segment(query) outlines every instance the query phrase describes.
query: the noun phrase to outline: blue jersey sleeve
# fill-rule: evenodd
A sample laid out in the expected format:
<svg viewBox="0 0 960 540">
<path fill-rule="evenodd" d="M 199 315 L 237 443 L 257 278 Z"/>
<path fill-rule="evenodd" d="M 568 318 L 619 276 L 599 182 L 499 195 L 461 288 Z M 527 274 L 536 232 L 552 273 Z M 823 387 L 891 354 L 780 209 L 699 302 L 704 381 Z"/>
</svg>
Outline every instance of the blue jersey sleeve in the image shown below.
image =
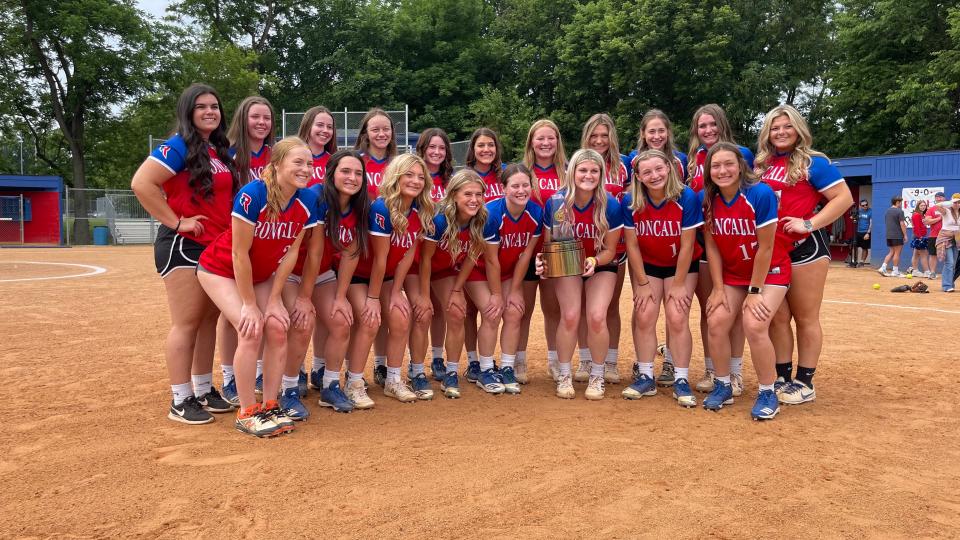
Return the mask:
<svg viewBox="0 0 960 540">
<path fill-rule="evenodd" d="M 237 194 L 235 198 L 232 212 L 232 216 L 236 217 L 252 225 L 256 225 L 262 210 L 266 205 L 267 201 L 267 193 L 265 184 L 261 181 L 256 181 L 248 184 L 242 188 Z"/>
<path fill-rule="evenodd" d="M 617 202 L 616 198 L 608 194 L 607 195 L 607 204 L 606 217 L 611 231 L 622 228 L 624 223 L 620 204 Z"/>
<path fill-rule="evenodd" d="M 309 228 L 325 222 L 325 210 L 320 206 L 326 207 L 325 202 L 321 202 L 317 197 L 316 192 L 308 188 L 298 189 L 298 196 L 308 210 L 309 214 L 308 218 L 303 228 Z"/>
<path fill-rule="evenodd" d="M 756 226 L 758 229 L 771 223 L 776 223 L 778 219 L 778 201 L 775 193 L 767 184 L 763 183 L 753 185 L 746 194 L 747 199 L 754 209 Z"/>
<path fill-rule="evenodd" d="M 687 179 L 688 174 L 688 156 L 683 152 L 674 149 L 674 156 L 680 161 L 683 174 L 681 180 Z"/>
<path fill-rule="evenodd" d="M 627 176 L 625 181 L 625 185 L 628 185 L 631 181 L 632 175 L 632 171 L 631 158 L 627 156 L 621 154 L 620 159 L 624 166 L 626 170 Z"/>
<path fill-rule="evenodd" d="M 817 191 L 821 192 L 845 180 L 839 170 L 826 158 L 822 156 L 813 156 L 808 173 L 808 180 L 814 187 Z"/>
<path fill-rule="evenodd" d="M 371 204 L 369 222 L 369 231 L 371 235 L 378 236 L 391 236 L 393 229 L 390 214 L 383 199 L 379 197 Z"/>
<path fill-rule="evenodd" d="M 750 169 L 754 169 L 754 160 L 755 160 L 753 152 L 748 148 L 744 146 L 740 146 L 738 145 L 742 155 Z"/>
<path fill-rule="evenodd" d="M 624 195 L 620 203 L 621 207 L 621 219 L 622 225 L 626 228 L 631 228 L 635 227 L 635 224 L 633 216 L 632 203 L 632 194 L 628 192 L 624 194 Z"/>
<path fill-rule="evenodd" d="M 527 204 L 527 210 L 537 223 L 537 226 L 534 233 L 535 238 L 543 234 L 543 211 L 540 206 L 531 200 Z"/>
<path fill-rule="evenodd" d="M 483 232 L 484 240 L 489 243 L 495 244 L 499 244 L 500 240 L 499 230 L 501 225 L 505 208 L 505 201 L 501 198 L 489 202 L 486 205 L 488 215 L 484 227 Z"/>
<path fill-rule="evenodd" d="M 434 228 L 433 233 L 427 235 L 425 239 L 435 242 L 439 242 L 446 231 L 447 227 L 447 222 L 446 218 L 443 214 L 439 214 L 434 217 L 433 222 Z"/>
<path fill-rule="evenodd" d="M 690 187 L 684 187 L 679 199 L 680 204 L 683 210 L 681 221 L 681 228 L 684 230 L 697 227 L 703 224 L 704 220 L 701 203 L 695 192 Z"/>
<path fill-rule="evenodd" d="M 187 150 L 185 142 L 179 134 L 177 134 L 160 144 L 151 153 L 149 158 L 158 162 L 166 168 L 173 174 L 177 174 L 186 168 L 185 159 L 187 155 Z"/>
</svg>

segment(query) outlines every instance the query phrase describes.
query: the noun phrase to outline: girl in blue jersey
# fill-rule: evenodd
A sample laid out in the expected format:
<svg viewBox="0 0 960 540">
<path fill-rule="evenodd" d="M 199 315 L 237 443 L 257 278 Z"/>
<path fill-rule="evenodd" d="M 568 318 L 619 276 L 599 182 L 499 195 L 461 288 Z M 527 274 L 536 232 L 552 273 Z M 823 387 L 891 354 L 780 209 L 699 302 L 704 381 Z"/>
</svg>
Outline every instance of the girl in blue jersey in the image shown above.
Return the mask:
<svg viewBox="0 0 960 540">
<path fill-rule="evenodd" d="M 544 219 L 544 234 L 546 243 L 555 238 L 554 233 L 570 233 L 582 242 L 585 258 L 582 276 L 555 277 L 557 297 L 565 299 L 561 304 L 561 319 L 557 334 L 560 375 L 555 394 L 560 398 L 571 399 L 575 397 L 571 369 L 572 357 L 577 341 L 581 318 L 586 318 L 588 329 L 588 340 L 592 354 L 587 388 L 585 394 L 586 399 L 597 400 L 604 398 L 604 357 L 610 342 L 606 319 L 607 311 L 615 290 L 618 266 L 616 262 L 616 247 L 622 230 L 622 218 L 618 201 L 604 189 L 605 164 L 602 156 L 593 150 L 581 149 L 572 156 L 568 169 L 566 187 L 547 201 Z M 538 259 L 538 273 L 543 274 L 544 268 L 542 254 Z"/>
</svg>

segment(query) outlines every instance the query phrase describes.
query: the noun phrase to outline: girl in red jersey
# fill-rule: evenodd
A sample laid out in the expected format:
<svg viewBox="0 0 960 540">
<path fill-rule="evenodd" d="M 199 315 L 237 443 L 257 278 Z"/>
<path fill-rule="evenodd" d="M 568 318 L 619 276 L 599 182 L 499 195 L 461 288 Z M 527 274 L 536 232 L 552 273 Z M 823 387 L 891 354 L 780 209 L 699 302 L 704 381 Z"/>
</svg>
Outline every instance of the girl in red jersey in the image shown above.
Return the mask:
<svg viewBox="0 0 960 540">
<path fill-rule="evenodd" d="M 708 150 L 720 141 L 734 144 L 732 129 L 723 109 L 717 104 L 707 104 L 696 110 L 691 121 L 687 171 L 688 177 L 687 184 L 696 192 L 701 192 L 703 188 L 704 165 Z M 699 262 L 704 268 L 699 273 L 698 284 L 696 293 L 701 315 L 700 323 L 705 365 L 705 375 L 696 385 L 697 391 L 708 392 L 713 390 L 714 369 L 710 352 L 705 305 L 713 287 L 711 274 L 706 267 L 707 261 L 703 259 Z M 732 386 L 734 396 L 739 396 L 743 391 L 742 370 L 742 359 L 745 342 L 741 324 L 734 324 L 733 329 L 733 354 L 731 358 Z M 752 169 L 754 157 L 748 148 L 736 145 L 747 164 Z"/>
<path fill-rule="evenodd" d="M 604 189 L 604 160 L 596 151 L 582 148 L 572 156 L 568 170 L 566 186 L 547 202 L 544 218 L 544 234 L 546 243 L 556 237 L 551 227 L 556 226 L 558 232 L 571 226 L 574 237 L 581 240 L 586 257 L 582 276 L 555 277 L 557 296 L 565 300 L 561 305 L 561 320 L 557 334 L 560 376 L 555 394 L 560 398 L 569 399 L 576 397 L 572 382 L 571 363 L 582 315 L 587 319 L 589 344 L 593 355 L 585 398 L 593 400 L 603 399 L 604 393 L 604 363 L 602 359 L 610 342 L 606 321 L 606 314 L 614 292 L 618 267 L 616 263 L 616 247 L 622 230 L 622 218 L 618 201 Z M 538 273 L 542 274 L 544 270 L 542 255 L 538 255 Z"/>
<path fill-rule="evenodd" d="M 236 330 L 239 338 L 236 353 L 236 381 L 241 404 L 235 425 L 239 431 L 259 437 L 273 436 L 293 429 L 293 422 L 281 409 L 276 399 L 286 356 L 287 333 L 291 320 L 281 298 L 282 287 L 296 262 L 296 256 L 304 231 L 317 225 L 318 202 L 314 193 L 305 189 L 312 172 L 312 161 L 309 149 L 299 138 L 289 137 L 277 144 L 262 179 L 251 183 L 241 189 L 235 198 L 231 228 L 220 234 L 202 254 L 197 269 L 197 277 L 203 288 Z M 257 403 L 255 396 L 256 360 L 261 343 L 264 342 L 264 404 Z M 307 313 L 302 313 L 294 323 L 304 326 Z"/>
<path fill-rule="evenodd" d="M 336 123 L 332 113 L 326 107 L 316 106 L 307 110 L 302 119 L 299 129 L 298 136 L 307 143 L 311 150 L 313 161 L 314 172 L 310 181 L 310 186 L 323 183 L 326 176 L 326 167 L 332 155 L 337 152 L 338 148 L 336 140 Z"/>
<path fill-rule="evenodd" d="M 533 197 L 536 203 L 544 207 L 547 200 L 564 186 L 567 163 L 565 150 L 559 130 L 555 123 L 547 119 L 542 119 L 533 123 L 528 131 L 523 158 L 524 165 L 534 174 Z M 540 287 L 540 304 L 544 320 L 544 329 L 547 345 L 547 360 L 548 370 L 555 382 L 558 378 L 558 357 L 556 347 L 556 331 L 559 324 L 560 312 L 553 281 L 539 279 L 535 272 L 535 265 L 532 261 L 525 276 L 523 286 L 525 304 L 531 308 L 524 311 L 516 362 L 516 379 L 523 385 L 528 381 L 526 361 L 526 350 L 537 287 Z M 542 236 L 536 250 L 538 253 L 542 248 Z"/>
<path fill-rule="evenodd" d="M 424 291 L 431 290 L 442 300 L 447 319 L 447 332 L 445 338 L 447 365 L 441 388 L 447 398 L 459 398 L 461 394 L 459 385 L 458 370 L 464 343 L 464 320 L 467 310 L 467 302 L 464 292 L 464 284 L 477 261 L 484 253 L 483 228 L 486 218 L 486 211 L 483 201 L 485 183 L 472 169 L 464 169 L 455 174 L 449 182 L 445 196 L 438 206 L 433 222 L 433 230 L 425 238 L 422 248 L 419 269 L 419 286 L 417 290 L 408 287 L 413 302 L 416 321 L 415 330 L 423 337 L 416 342 L 426 344 L 425 337 L 432 311 L 432 306 Z M 425 350 L 412 351 L 412 358 L 424 358 Z"/>
<path fill-rule="evenodd" d="M 812 148 L 812 136 L 806 122 L 797 110 L 787 104 L 775 108 L 766 115 L 758 142 L 758 152 L 755 171 L 779 196 L 779 223 L 777 229 L 778 240 L 789 248 L 793 269 L 790 289 L 771 326 L 771 335 L 776 346 L 777 374 L 780 379 L 780 403 L 799 404 L 815 400 L 812 381 L 822 347 L 823 337 L 819 314 L 830 258 L 829 242 L 826 228 L 845 213 L 853 202 L 852 195 L 843 177 L 826 156 Z M 793 346 L 791 318 L 795 321 L 797 329 L 798 366 L 796 379 L 791 378 Z M 818 213 L 814 213 L 817 206 L 824 198 L 826 202 Z"/>
<path fill-rule="evenodd" d="M 769 333 L 770 323 L 786 294 L 790 283 L 790 258 L 784 246 L 776 241 L 777 217 L 777 197 L 768 185 L 758 182 L 735 144 L 719 142 L 710 149 L 705 162 L 703 199 L 704 233 L 709 267 L 715 286 L 706 304 L 711 352 L 716 372 L 714 390 L 704 399 L 704 408 L 715 411 L 734 402 L 730 379 L 731 328 L 741 319 L 744 332 L 750 344 L 752 359 L 759 383 L 759 394 L 750 415 L 756 420 L 771 419 L 780 411 L 773 385 L 776 377 L 774 348 Z"/>
<path fill-rule="evenodd" d="M 228 134 L 231 145 L 231 152 L 238 171 L 240 186 L 244 186 L 250 182 L 261 178 L 264 169 L 270 161 L 271 153 L 270 145 L 274 139 L 273 110 L 268 100 L 260 96 L 249 96 L 241 101 L 231 121 Z M 222 316 L 218 319 L 217 340 L 220 348 L 221 364 L 223 375 L 223 395 L 233 406 L 240 406 L 234 379 L 234 357 L 237 345 L 237 335 L 230 323 Z M 262 360 L 258 360 L 257 367 L 258 384 L 257 390 L 259 393 L 262 383 Z"/>
<path fill-rule="evenodd" d="M 619 143 L 615 125 L 611 117 L 603 112 L 592 116 L 584 125 L 581 140 L 581 148 L 588 148 L 597 152 L 603 157 L 605 168 L 604 188 L 619 201 L 627 188 L 629 178 L 624 156 L 619 151 Z M 621 320 L 619 310 L 619 301 L 625 277 L 626 248 L 621 239 L 617 246 L 616 262 L 618 266 L 616 283 L 613 298 L 617 300 L 609 303 L 607 317 L 607 327 L 610 333 L 610 342 L 604 358 L 604 380 L 610 383 L 620 383 L 620 378 L 617 368 L 618 351 L 621 329 Z M 574 379 L 580 383 L 588 380 L 591 360 L 591 349 L 587 347 L 587 328 L 584 320 L 579 331 L 579 340 L 581 347 L 579 351 L 580 363 Z"/>
<path fill-rule="evenodd" d="M 336 134 L 336 125 L 333 115 L 325 106 L 315 106 L 307 110 L 302 119 L 299 128 L 298 136 L 310 146 L 313 162 L 313 172 L 308 187 L 323 184 L 326 174 L 326 168 L 332 154 L 337 151 Z M 313 345 L 315 353 L 310 374 L 310 386 L 322 391 L 321 383 L 325 361 L 322 353 L 327 337 L 327 330 L 325 326 L 320 324 L 314 324 Z M 317 281 L 318 286 L 328 281 L 333 281 L 335 277 L 331 269 L 327 269 L 321 273 Z M 299 378 L 305 383 L 307 378 L 305 371 L 301 365 Z M 300 388 L 302 393 L 301 398 L 306 395 L 306 385 L 301 383 Z M 298 260 L 298 271 L 302 265 L 302 261 Z M 302 244 L 301 253 L 307 247 Z M 306 237 L 304 244 L 308 243 Z"/>
<path fill-rule="evenodd" d="M 656 394 L 656 384 L 653 378 L 653 359 L 656 352 L 656 327 L 662 301 L 667 317 L 668 335 L 677 360 L 673 395 L 681 406 L 693 407 L 696 403 L 688 382 L 692 340 L 689 324 L 689 309 L 696 285 L 701 247 L 696 243 L 695 232 L 703 223 L 701 204 L 696 194 L 680 180 L 674 156 L 658 150 L 644 150 L 636 156 L 632 168 L 634 177 L 630 191 L 624 197 L 622 204 L 627 251 L 633 277 L 635 298 L 647 295 L 653 299 L 644 308 L 635 310 L 632 327 L 637 361 L 634 371 L 638 373 L 633 383 L 622 392 L 624 398 L 633 399 Z"/>
<path fill-rule="evenodd" d="M 172 325 L 166 341 L 165 355 L 173 398 L 168 415 L 170 419 L 189 424 L 202 424 L 214 421 L 209 412 L 229 412 L 233 407 L 223 399 L 212 385 L 212 371 L 218 311 L 201 288 L 194 271 L 204 248 L 230 225 L 230 207 L 234 194 L 239 187 L 236 169 L 230 155 L 220 99 L 213 88 L 202 84 L 193 84 L 182 93 L 177 104 L 175 134 L 156 148 L 135 173 L 130 185 L 141 204 L 160 223 L 154 248 L 156 267 L 166 290 Z"/>
<path fill-rule="evenodd" d="M 484 228 L 485 246 L 485 266 L 483 274 L 475 269 L 466 285 L 467 291 L 477 305 L 485 306 L 478 339 L 481 366 L 480 387 L 489 392 L 496 393 L 501 390 L 513 394 L 520 394 L 520 385 L 515 373 L 517 349 L 521 336 L 523 320 L 529 318 L 526 312 L 533 309 L 533 298 L 528 304 L 523 289 L 525 275 L 537 250 L 542 232 L 542 208 L 532 200 L 532 174 L 523 164 L 510 164 L 500 177 L 504 187 L 504 197 L 487 203 L 487 220 Z M 501 337 L 501 367 L 498 374 L 493 372 L 493 357 L 501 315 L 504 322 Z"/>
<path fill-rule="evenodd" d="M 687 155 L 676 149 L 672 124 L 666 114 L 658 109 L 651 109 L 645 113 L 641 120 L 637 148 L 629 155 L 632 163 L 638 153 L 648 150 L 658 150 L 670 157 L 682 183 L 686 176 L 686 169 Z M 672 354 L 667 342 L 657 348 L 664 356 L 663 369 L 656 382 L 661 386 L 672 386 L 675 378 Z M 669 327 L 666 331 L 667 337 L 669 343 Z M 640 373 L 634 372 L 634 380 Z M 702 252 L 702 245 L 698 251 Z M 635 368 L 638 363 L 634 363 Z"/>
<path fill-rule="evenodd" d="M 444 130 L 437 128 L 428 128 L 421 133 L 416 145 L 416 153 L 425 161 L 432 180 L 432 187 L 430 193 L 431 200 L 435 203 L 439 203 L 444 197 L 448 183 L 454 171 L 452 153 L 449 138 Z M 430 328 L 431 350 L 431 369 L 433 378 L 438 381 L 442 381 L 446 371 L 443 356 L 443 342 L 446 329 L 446 321 L 443 307 L 438 297 L 431 292 L 430 296 L 433 309 L 433 313 Z M 414 342 L 421 337 L 417 331 L 411 331 L 411 350 L 423 350 L 424 345 Z"/>
<path fill-rule="evenodd" d="M 361 292 L 366 296 L 367 306 L 380 305 L 380 317 L 387 329 L 387 358 L 384 394 L 403 402 L 432 399 L 433 393 L 424 374 L 422 356 L 413 358 L 414 392 L 401 379 L 400 371 L 410 332 L 411 320 L 411 308 L 404 291 L 405 280 L 414 260 L 424 231 L 429 231 L 432 224 L 433 204 L 430 199 L 426 164 L 416 155 L 404 154 L 395 158 L 387 169 L 380 195 L 372 204 L 369 224 L 373 248 L 371 257 L 361 259 L 355 273 L 355 279 L 367 280 L 367 284 L 360 283 L 350 288 L 351 299 L 362 300 Z M 377 329 L 363 325 L 357 325 L 352 336 L 351 357 L 366 358 Z M 411 295 L 418 295 L 420 291 L 412 291 Z"/>
<path fill-rule="evenodd" d="M 397 146 L 394 136 L 394 122 L 385 111 L 379 108 L 373 108 L 367 112 L 361 121 L 356 142 L 354 148 L 362 153 L 367 177 L 367 187 L 372 201 L 379 195 L 379 190 L 384 178 L 384 173 L 389 163 L 397 154 Z"/>
</svg>

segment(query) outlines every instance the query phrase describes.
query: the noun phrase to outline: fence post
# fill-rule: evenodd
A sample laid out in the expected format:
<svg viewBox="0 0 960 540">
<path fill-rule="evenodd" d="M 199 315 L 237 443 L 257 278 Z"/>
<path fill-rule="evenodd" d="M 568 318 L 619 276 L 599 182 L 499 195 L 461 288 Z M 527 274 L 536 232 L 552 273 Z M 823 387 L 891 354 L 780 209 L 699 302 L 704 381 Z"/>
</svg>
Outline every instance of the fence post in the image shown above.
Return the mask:
<svg viewBox="0 0 960 540">
<path fill-rule="evenodd" d="M 409 142 L 410 139 L 409 134 L 409 107 L 407 103 L 404 104 L 405 112 L 405 145 L 407 149 L 407 153 L 412 153 Z"/>
<path fill-rule="evenodd" d="M 148 150 L 147 154 L 148 156 L 152 153 L 153 149 L 153 139 L 152 134 L 148 134 Z"/>
<path fill-rule="evenodd" d="M 24 225 L 25 221 L 24 210 L 23 194 L 20 194 L 19 199 L 19 205 L 20 227 L 20 244 L 23 245 L 24 243 Z"/>
<path fill-rule="evenodd" d="M 346 106 L 344 109 L 344 138 L 343 147 L 347 149 L 349 145 L 348 140 L 349 142 L 348 134 L 349 128 L 348 109 Z"/>
<path fill-rule="evenodd" d="M 65 190 L 66 192 L 66 196 L 64 210 L 64 214 L 62 217 L 63 223 L 63 227 L 66 232 L 66 245 L 71 245 L 71 237 L 72 223 L 67 227 L 67 219 L 65 219 L 69 216 L 70 208 L 70 193 L 71 189 L 70 186 L 66 186 Z"/>
<path fill-rule="evenodd" d="M 282 109 L 282 137 L 286 137 L 286 113 L 285 109 Z"/>
</svg>

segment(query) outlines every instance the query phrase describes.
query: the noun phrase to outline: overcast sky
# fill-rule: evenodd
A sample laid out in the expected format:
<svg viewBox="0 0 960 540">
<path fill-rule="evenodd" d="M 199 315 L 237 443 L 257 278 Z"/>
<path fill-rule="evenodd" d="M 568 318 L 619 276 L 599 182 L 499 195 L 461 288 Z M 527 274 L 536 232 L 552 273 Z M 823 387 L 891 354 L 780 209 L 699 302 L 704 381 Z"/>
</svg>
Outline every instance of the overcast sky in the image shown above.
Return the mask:
<svg viewBox="0 0 960 540">
<path fill-rule="evenodd" d="M 161 18 L 165 15 L 165 9 L 171 2 L 171 0 L 137 0 L 136 2 L 139 8 L 154 16 L 154 17 Z"/>
</svg>

